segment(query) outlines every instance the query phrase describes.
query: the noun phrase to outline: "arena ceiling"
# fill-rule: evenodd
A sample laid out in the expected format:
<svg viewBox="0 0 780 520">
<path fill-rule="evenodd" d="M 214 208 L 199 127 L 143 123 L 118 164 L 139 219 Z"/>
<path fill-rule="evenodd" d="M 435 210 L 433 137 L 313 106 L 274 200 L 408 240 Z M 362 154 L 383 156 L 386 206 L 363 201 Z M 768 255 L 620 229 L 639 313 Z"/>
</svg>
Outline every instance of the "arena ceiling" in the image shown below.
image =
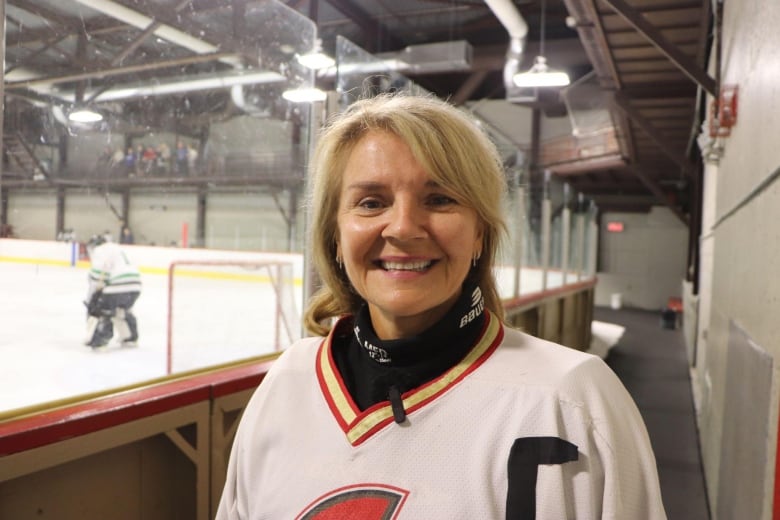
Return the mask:
<svg viewBox="0 0 780 520">
<path fill-rule="evenodd" d="M 708 51 L 715 27 L 709 0 L 506 0 L 505 7 L 517 12 L 529 26 L 521 69 L 528 68 L 539 50 L 543 30 L 547 61 L 567 71 L 575 84 L 595 85 L 581 101 L 596 103 L 607 113 L 612 128 L 608 136 L 583 133 L 559 144 L 531 146 L 534 169 L 563 176 L 575 190 L 593 198 L 602 210 L 642 211 L 654 204 L 666 204 L 686 223 L 698 198 L 697 137 L 704 114 L 704 96 L 718 93 L 718 79 L 707 75 Z M 28 104 L 48 102 L 47 88 L 70 92 L 84 100 L 123 84 L 172 76 L 220 74 L 232 59 L 253 65 L 263 35 L 253 27 L 247 10 L 263 1 L 243 0 L 6 0 L 5 128 L 22 121 L 34 125 L 25 115 Z M 492 112 L 511 116 L 513 106 L 530 106 L 549 116 L 563 116 L 573 104 L 557 89 L 536 92 L 532 97 L 512 99 L 502 79 L 510 36 L 491 5 L 481 0 L 286 0 L 283 4 L 315 21 L 326 52 L 334 53 L 338 35 L 372 53 L 385 56 L 422 55 L 419 66 L 403 72 L 421 86 L 458 104 L 506 103 L 506 109 Z M 121 102 L 124 113 L 144 114 L 144 122 L 169 112 L 178 125 L 197 133 L 207 119 L 234 111 L 227 96 L 172 96 L 153 99 L 133 99 Z M 436 63 L 429 44 L 452 43 L 465 58 L 451 63 Z M 509 139 L 513 139 L 512 121 L 495 121 Z M 277 44 L 291 35 L 283 31 L 275 36 Z M 324 87 L 333 87 L 323 75 L 316 81 Z M 285 107 L 271 106 L 269 112 L 283 112 Z M 161 36 L 163 30 L 174 30 L 173 37 Z M 13 143 L 4 138 L 6 153 Z M 159 125 L 174 124 L 161 118 Z M 204 46 L 192 46 L 188 38 Z"/>
</svg>

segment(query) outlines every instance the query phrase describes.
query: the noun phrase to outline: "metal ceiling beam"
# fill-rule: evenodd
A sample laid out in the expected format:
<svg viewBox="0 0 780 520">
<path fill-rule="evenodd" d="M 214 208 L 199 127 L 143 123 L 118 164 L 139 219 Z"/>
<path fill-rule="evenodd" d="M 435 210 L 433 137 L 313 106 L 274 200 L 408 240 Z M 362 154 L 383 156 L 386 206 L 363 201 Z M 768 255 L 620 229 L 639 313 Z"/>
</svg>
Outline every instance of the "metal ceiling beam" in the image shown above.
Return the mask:
<svg viewBox="0 0 780 520">
<path fill-rule="evenodd" d="M 689 178 L 692 174 L 692 165 L 684 158 L 678 154 L 673 152 L 673 148 L 669 142 L 658 132 L 654 126 L 631 105 L 628 99 L 622 93 L 618 92 L 613 95 L 613 104 L 619 109 L 644 131 L 659 147 L 664 154 L 678 165 Z"/>
<path fill-rule="evenodd" d="M 646 187 L 655 196 L 657 200 L 661 202 L 668 207 L 681 222 L 687 226 L 689 226 L 688 218 L 681 212 L 679 208 L 672 203 L 658 183 L 656 182 L 637 165 L 628 165 L 627 169 L 633 173 Z"/>
<path fill-rule="evenodd" d="M 623 0 L 602 0 L 607 4 L 618 14 L 622 17 L 669 59 L 685 74 L 710 94 L 717 98 L 717 86 L 715 80 L 707 74 L 705 70 L 698 66 L 686 55 L 682 53 L 645 19 L 641 13 L 630 6 Z"/>
<path fill-rule="evenodd" d="M 11 3 L 16 7 L 36 16 L 38 16 L 46 20 L 46 31 L 50 34 L 57 31 L 57 24 L 69 32 L 79 32 L 81 24 L 77 20 L 68 18 L 63 16 L 59 13 L 50 9 L 44 7 L 35 2 L 28 0 L 13 0 Z"/>
<path fill-rule="evenodd" d="M 387 39 L 388 43 L 391 48 L 401 48 L 406 44 L 398 38 L 383 24 L 379 21 L 374 19 L 367 13 L 353 2 L 348 0 L 327 0 L 331 5 L 350 19 L 355 24 L 361 28 L 366 36 L 366 41 L 372 42 L 372 45 L 366 45 L 368 51 L 377 51 L 375 44 L 377 35 L 384 35 Z"/>
<path fill-rule="evenodd" d="M 568 178 L 589 173 L 623 167 L 626 163 L 625 159 L 618 153 L 606 153 L 606 154 L 584 158 L 580 158 L 564 162 L 543 165 L 545 168 L 550 170 L 557 175 Z"/>
<path fill-rule="evenodd" d="M 110 64 L 112 67 L 119 65 L 131 54 L 161 26 L 164 24 L 153 16 L 153 22 L 126 46 L 111 60 Z M 172 9 L 177 14 L 190 4 L 190 0 L 183 0 Z"/>
<path fill-rule="evenodd" d="M 122 22 L 125 26 L 130 25 L 142 31 L 160 21 L 154 32 L 158 36 L 174 44 L 199 54 L 205 54 L 219 50 L 232 50 L 237 54 L 247 55 L 247 53 L 236 51 L 233 37 L 222 35 L 216 35 L 206 27 L 194 23 L 189 19 L 183 20 L 173 9 L 147 5 L 141 10 L 135 7 L 129 7 L 114 0 L 74 0 L 80 3 L 92 8 L 104 15 Z M 220 47 L 215 46 L 212 41 L 220 41 Z M 151 21 L 148 25 L 147 20 Z"/>
<path fill-rule="evenodd" d="M 595 5 L 595 0 L 564 0 L 565 5 L 575 20 L 578 36 L 599 78 L 602 88 L 609 90 L 618 90 L 622 88 L 616 66 L 606 38 L 602 22 Z"/>
<path fill-rule="evenodd" d="M 603 23 L 595 4 L 596 0 L 564 0 L 565 5 L 575 20 L 578 35 L 598 77 L 601 88 L 606 91 L 618 91 L 622 89 L 621 81 L 617 71 L 615 60 L 607 41 Z M 621 111 L 612 110 L 617 134 L 624 136 L 617 141 L 624 156 L 633 159 L 635 155 L 635 151 L 630 124 L 625 114 Z"/>
<path fill-rule="evenodd" d="M 46 42 L 37 50 L 25 57 L 25 60 L 15 64 L 5 70 L 5 75 L 16 69 L 24 67 L 26 63 L 34 59 L 48 51 L 49 49 L 54 47 L 68 36 L 56 35 Z"/>
<path fill-rule="evenodd" d="M 489 73 L 489 71 L 483 69 L 471 73 L 468 78 L 464 81 L 450 100 L 454 105 L 461 105 L 467 101 L 483 82 L 485 78 Z"/>
<path fill-rule="evenodd" d="M 165 8 L 150 6 L 146 6 L 143 12 L 136 12 L 153 20 L 151 24 L 144 29 L 141 35 L 132 42 L 115 58 L 114 63 L 118 63 L 138 47 L 152 33 L 163 26 L 187 35 L 199 34 L 220 42 L 219 49 L 223 52 L 210 54 L 217 56 L 219 60 L 235 60 L 236 56 L 245 56 L 251 59 L 256 59 L 256 55 L 248 53 L 239 46 L 234 37 L 225 35 L 216 35 L 207 28 L 188 20 L 182 20 L 178 13 L 188 7 L 192 7 L 192 0 L 181 0 L 177 6 Z M 62 23 L 68 27 L 73 27 L 73 32 L 64 37 L 74 36 L 82 32 L 92 35 L 105 34 L 127 29 L 127 24 L 112 16 L 107 16 L 97 21 L 93 21 L 85 28 L 83 21 Z M 20 40 L 18 44 L 26 43 L 39 40 L 44 33 L 36 33 L 31 40 Z M 121 5 L 125 8 L 134 11 L 135 9 Z M 29 0 L 17 0 L 21 2 L 26 2 Z M 108 62 L 104 67 L 109 67 Z"/>
<path fill-rule="evenodd" d="M 179 66 L 184 65 L 218 60 L 236 56 L 232 53 L 211 53 L 149 63 L 107 69 L 99 68 L 78 73 L 46 77 L 14 82 L 6 82 L 5 89 L 10 90 L 26 89 L 34 86 L 56 84 L 91 79 L 101 79 L 106 77 Z"/>
<path fill-rule="evenodd" d="M 112 18 L 104 17 L 79 22 L 72 30 L 66 31 L 60 36 L 67 37 L 73 36 L 82 30 L 93 36 L 105 34 L 110 34 L 127 28 L 127 25 L 120 22 Z M 27 27 L 22 31 L 7 35 L 7 46 L 10 47 L 24 45 L 32 45 L 38 43 L 45 42 L 51 37 L 53 30 L 46 26 L 40 28 L 31 28 Z"/>
</svg>

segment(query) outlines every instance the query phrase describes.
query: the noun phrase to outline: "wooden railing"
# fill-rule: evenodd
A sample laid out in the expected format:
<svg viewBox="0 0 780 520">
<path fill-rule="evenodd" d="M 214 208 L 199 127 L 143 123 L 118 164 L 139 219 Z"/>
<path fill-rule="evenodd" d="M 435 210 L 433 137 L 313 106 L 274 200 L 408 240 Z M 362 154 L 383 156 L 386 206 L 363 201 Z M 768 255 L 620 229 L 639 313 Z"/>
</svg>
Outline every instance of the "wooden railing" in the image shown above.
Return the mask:
<svg viewBox="0 0 780 520">
<path fill-rule="evenodd" d="M 506 319 L 507 323 L 532 335 L 579 350 L 587 350 L 591 341 L 591 324 L 593 317 L 594 298 L 596 279 L 592 278 L 587 280 L 539 292 L 528 294 L 505 302 Z"/>
<path fill-rule="evenodd" d="M 32 410 L 26 415 L 0 422 L 0 494 L 4 518 L 32 518 L 38 515 L 81 520 L 116 518 L 120 510 L 123 518 L 142 518 L 148 520 L 187 518 L 202 520 L 213 518 L 225 476 L 227 458 L 241 411 L 272 363 L 271 359 L 258 359 L 244 364 L 176 378 L 41 411 Z"/>
</svg>

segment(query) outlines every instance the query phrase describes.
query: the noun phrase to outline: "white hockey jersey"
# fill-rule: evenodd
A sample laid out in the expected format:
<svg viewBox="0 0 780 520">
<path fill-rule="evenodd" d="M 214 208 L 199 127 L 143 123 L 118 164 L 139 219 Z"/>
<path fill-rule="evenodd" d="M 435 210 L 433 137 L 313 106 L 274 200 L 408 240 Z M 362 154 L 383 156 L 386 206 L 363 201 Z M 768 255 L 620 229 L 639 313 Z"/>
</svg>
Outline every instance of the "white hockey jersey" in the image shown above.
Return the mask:
<svg viewBox="0 0 780 520">
<path fill-rule="evenodd" d="M 140 274 L 136 266 L 131 263 L 124 252 L 118 244 L 111 242 L 106 242 L 94 248 L 90 255 L 91 266 L 89 274 L 89 287 L 87 297 L 87 302 L 96 289 L 102 289 L 104 294 L 114 294 L 141 290 Z"/>
<path fill-rule="evenodd" d="M 331 339 L 305 338 L 282 353 L 244 411 L 231 453 L 226 484 L 217 515 L 218 520 L 338 519 L 461 520 L 665 519 L 655 461 L 645 426 L 632 399 L 610 368 L 600 358 L 542 340 L 505 327 L 490 312 L 481 338 L 464 360 L 438 378 L 401 396 L 408 416 L 402 424 L 395 423 L 390 405 L 386 401 L 361 412 L 346 392 L 331 354 Z"/>
</svg>

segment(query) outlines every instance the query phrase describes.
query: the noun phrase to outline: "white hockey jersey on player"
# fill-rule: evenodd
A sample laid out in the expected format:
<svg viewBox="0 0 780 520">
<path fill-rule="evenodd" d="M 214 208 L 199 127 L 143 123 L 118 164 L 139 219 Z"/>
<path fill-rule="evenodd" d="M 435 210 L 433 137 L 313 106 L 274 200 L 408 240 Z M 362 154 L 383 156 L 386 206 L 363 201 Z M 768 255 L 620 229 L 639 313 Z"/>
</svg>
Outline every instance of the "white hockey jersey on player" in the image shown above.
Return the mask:
<svg viewBox="0 0 780 520">
<path fill-rule="evenodd" d="M 309 338 L 300 341 L 282 354 L 248 404 L 234 442 L 225 487 L 217 516 L 217 520 L 303 519 L 512 520 L 665 519 L 655 461 L 644 424 L 635 405 L 622 384 L 600 358 L 507 329 L 489 312 L 484 334 L 464 360 L 439 377 L 402 395 L 407 418 L 401 425 L 394 422 L 390 403 L 383 402 L 361 412 L 346 392 L 331 354 L 331 339 Z"/>
<path fill-rule="evenodd" d="M 140 275 L 137 267 L 130 262 L 124 252 L 118 244 L 111 242 L 106 242 L 94 248 L 90 254 L 91 267 L 89 274 L 89 285 L 87 302 L 97 289 L 102 289 L 104 294 L 114 294 L 141 290 L 141 284 Z"/>
</svg>

